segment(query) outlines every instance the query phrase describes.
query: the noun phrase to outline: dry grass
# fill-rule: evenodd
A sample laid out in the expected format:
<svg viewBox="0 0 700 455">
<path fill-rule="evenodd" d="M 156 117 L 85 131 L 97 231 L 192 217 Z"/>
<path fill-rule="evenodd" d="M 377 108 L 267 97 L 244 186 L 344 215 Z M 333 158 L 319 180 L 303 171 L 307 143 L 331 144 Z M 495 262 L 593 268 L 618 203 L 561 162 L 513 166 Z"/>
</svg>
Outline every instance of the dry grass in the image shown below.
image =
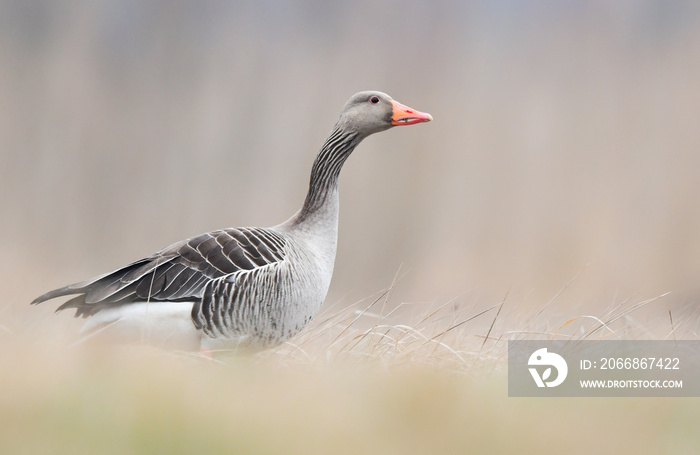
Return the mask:
<svg viewBox="0 0 700 455">
<path fill-rule="evenodd" d="M 387 290 L 347 308 L 326 308 L 303 333 L 281 347 L 247 358 L 219 354 L 214 361 L 190 354 L 168 352 L 157 348 L 76 342 L 67 330 L 56 332 L 56 326 L 68 327 L 65 315 L 31 323 L 32 331 L 4 329 L 0 336 L 0 382 L 5 387 L 0 399 L 0 452 L 10 454 L 63 453 L 139 454 L 240 453 L 540 453 L 553 450 L 562 453 L 691 453 L 700 443 L 695 427 L 700 415 L 697 399 L 519 399 L 507 397 L 506 371 L 506 340 L 516 338 L 697 338 L 697 315 L 670 318 L 655 309 L 662 308 L 664 295 L 644 300 L 627 300 L 598 315 L 555 313 L 561 294 L 529 316 L 517 314 L 517 300 L 508 297 L 494 305 L 478 308 L 457 300 L 438 305 L 405 304 L 391 307 L 391 290 Z M 30 336 L 49 324 L 53 338 Z"/>
</svg>

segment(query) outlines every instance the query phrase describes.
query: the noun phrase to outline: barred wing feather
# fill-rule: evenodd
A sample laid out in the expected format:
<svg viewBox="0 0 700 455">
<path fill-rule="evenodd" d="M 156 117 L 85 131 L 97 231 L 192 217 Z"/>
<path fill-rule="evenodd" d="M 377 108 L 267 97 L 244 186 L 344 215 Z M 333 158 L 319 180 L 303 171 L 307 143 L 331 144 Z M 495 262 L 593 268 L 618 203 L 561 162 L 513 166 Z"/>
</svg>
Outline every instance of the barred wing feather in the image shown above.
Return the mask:
<svg viewBox="0 0 700 455">
<path fill-rule="evenodd" d="M 71 285 L 51 291 L 35 299 L 32 305 L 60 296 L 77 295 L 58 307 L 57 311 L 74 308 L 76 317 L 89 317 L 103 309 L 134 302 L 153 301 L 197 301 L 201 299 L 207 284 L 216 279 L 243 270 L 252 270 L 282 260 L 285 255 L 285 240 L 272 230 L 260 228 L 234 228 L 207 233 L 172 245 L 151 256 L 132 263 L 122 268 L 88 281 Z"/>
</svg>

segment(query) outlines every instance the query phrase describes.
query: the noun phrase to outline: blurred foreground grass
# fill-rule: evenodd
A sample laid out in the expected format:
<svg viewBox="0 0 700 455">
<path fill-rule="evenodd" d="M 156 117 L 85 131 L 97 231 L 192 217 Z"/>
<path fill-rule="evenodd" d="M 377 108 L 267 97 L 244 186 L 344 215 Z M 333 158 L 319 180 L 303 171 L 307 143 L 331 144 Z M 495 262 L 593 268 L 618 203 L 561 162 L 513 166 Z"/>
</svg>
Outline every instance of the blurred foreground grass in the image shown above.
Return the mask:
<svg viewBox="0 0 700 455">
<path fill-rule="evenodd" d="M 531 318 L 509 310 L 510 301 L 485 309 L 460 309 L 450 304 L 414 313 L 406 307 L 384 314 L 384 293 L 377 298 L 343 310 L 328 309 L 291 343 L 249 358 L 222 357 L 212 361 L 196 355 L 169 352 L 153 347 L 72 342 L 70 330 L 56 331 L 56 327 L 69 327 L 66 316 L 45 318 L 46 331 L 35 324 L 28 330 L 0 330 L 0 454 L 306 453 L 377 453 L 388 454 L 461 453 L 693 453 L 700 445 L 698 399 L 527 399 L 507 397 L 506 339 L 534 336 L 595 338 L 693 336 L 694 328 L 679 321 L 675 329 L 649 309 L 664 297 L 624 303 L 604 314 L 560 317 L 547 308 Z M 504 327 L 519 327 L 518 332 L 505 332 Z"/>
</svg>

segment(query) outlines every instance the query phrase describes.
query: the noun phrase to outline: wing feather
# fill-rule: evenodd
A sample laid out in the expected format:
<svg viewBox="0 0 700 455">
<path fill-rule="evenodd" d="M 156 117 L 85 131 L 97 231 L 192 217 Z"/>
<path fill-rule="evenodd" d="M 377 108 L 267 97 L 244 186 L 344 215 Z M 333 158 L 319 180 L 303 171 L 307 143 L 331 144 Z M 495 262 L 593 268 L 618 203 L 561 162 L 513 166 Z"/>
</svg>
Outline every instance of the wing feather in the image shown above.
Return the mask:
<svg viewBox="0 0 700 455">
<path fill-rule="evenodd" d="M 208 233 L 174 244 L 155 254 L 109 273 L 84 282 L 53 290 L 35 299 L 32 305 L 61 296 L 76 295 L 59 307 L 57 311 L 71 308 L 76 309 L 76 316 L 88 317 L 105 308 L 141 301 L 199 301 L 202 297 L 206 286 L 213 280 L 244 270 L 252 270 L 282 260 L 285 255 L 285 241 L 280 235 L 269 229 L 255 228 L 232 228 Z"/>
</svg>

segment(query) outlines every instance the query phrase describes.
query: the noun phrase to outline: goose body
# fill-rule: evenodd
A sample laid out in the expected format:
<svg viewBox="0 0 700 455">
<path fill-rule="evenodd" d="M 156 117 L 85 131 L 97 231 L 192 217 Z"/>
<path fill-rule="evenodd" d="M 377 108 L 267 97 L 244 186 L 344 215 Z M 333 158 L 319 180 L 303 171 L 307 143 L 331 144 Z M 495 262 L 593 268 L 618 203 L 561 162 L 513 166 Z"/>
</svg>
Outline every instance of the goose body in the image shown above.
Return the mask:
<svg viewBox="0 0 700 455">
<path fill-rule="evenodd" d="M 338 177 L 345 160 L 366 136 L 399 125 L 408 125 L 432 120 L 431 116 L 400 104 L 384 93 L 373 91 L 356 93 L 346 104 L 333 130 L 314 161 L 309 188 L 303 207 L 283 224 L 267 228 L 230 228 L 209 232 L 174 244 L 150 256 L 98 277 L 51 291 L 35 299 L 32 304 L 63 296 L 73 296 L 56 310 L 75 309 L 75 317 L 88 318 L 82 330 L 87 333 L 109 330 L 128 340 L 140 340 L 177 349 L 194 350 L 244 349 L 258 350 L 276 346 L 298 333 L 320 309 L 330 285 L 336 253 L 339 209 Z"/>
</svg>

